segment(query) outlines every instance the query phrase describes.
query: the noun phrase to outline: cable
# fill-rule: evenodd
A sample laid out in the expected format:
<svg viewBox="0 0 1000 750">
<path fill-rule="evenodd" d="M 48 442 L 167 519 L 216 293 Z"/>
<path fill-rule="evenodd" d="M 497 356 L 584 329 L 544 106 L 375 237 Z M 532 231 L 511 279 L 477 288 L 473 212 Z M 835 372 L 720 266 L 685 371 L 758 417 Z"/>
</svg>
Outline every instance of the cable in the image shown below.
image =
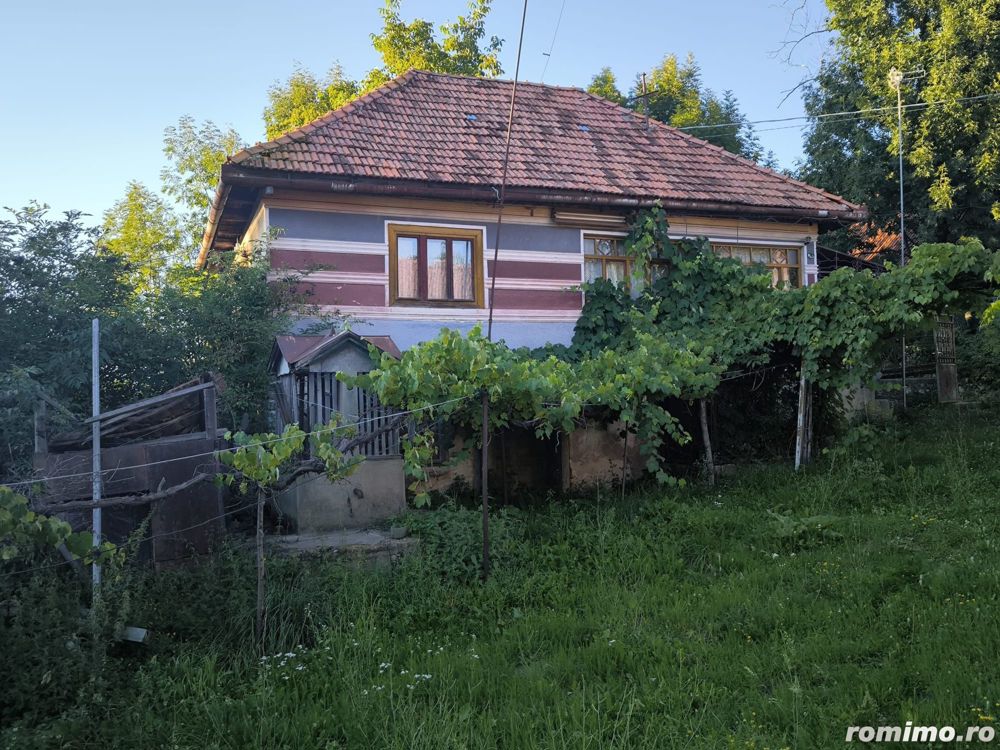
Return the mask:
<svg viewBox="0 0 1000 750">
<path fill-rule="evenodd" d="M 858 117 L 845 117 L 844 120 L 867 119 L 864 115 L 897 110 L 896 104 L 881 107 L 842 111 L 819 114 L 757 120 L 753 121 L 723 123 L 711 125 L 699 125 L 676 127 L 677 130 L 688 131 L 730 127 L 742 127 L 751 125 L 777 123 L 805 120 L 811 121 L 850 115 L 862 115 Z M 995 93 L 949 99 L 936 100 L 929 102 L 920 102 L 902 106 L 904 110 L 918 110 L 940 105 L 982 101 L 996 98 L 1000 98 L 1000 92 Z M 769 128 L 758 132 L 764 132 L 781 128 Z"/>
<path fill-rule="evenodd" d="M 401 411 L 386 415 L 364 419 L 351 423 L 347 423 L 311 431 L 309 435 L 316 435 L 361 425 L 389 418 L 413 414 L 460 401 L 466 400 L 474 396 L 468 395 L 409 410 Z M 129 466 L 111 468 L 102 470 L 101 474 L 111 474 L 115 472 L 143 468 L 166 463 L 216 455 L 222 452 L 234 452 L 245 446 L 235 446 L 227 448 Z M 94 472 L 80 472 L 75 473 L 2 484 L 0 486 L 10 488 L 72 478 L 91 477 Z M 249 444 L 256 446 L 279 442 L 288 438 L 279 436 L 272 439 L 256 442 Z"/>
<path fill-rule="evenodd" d="M 149 535 L 138 540 L 139 543 L 150 541 L 160 538 L 185 532 L 205 525 L 212 522 L 243 511 L 247 509 L 246 507 L 239 507 L 201 521 L 190 526 L 179 529 L 174 529 L 156 534 Z M 71 560 L 65 560 L 58 562 L 9 572 L 0 575 L 0 580 L 17 575 L 73 564 L 78 562 L 83 563 L 81 559 L 75 558 Z"/>
<path fill-rule="evenodd" d="M 542 83 L 546 74 L 547 68 L 551 60 L 552 54 L 565 8 L 566 0 L 562 0 L 553 35 L 548 52 L 544 53 L 546 58 L 545 64 L 538 83 Z"/>
<path fill-rule="evenodd" d="M 512 136 L 513 123 L 516 107 L 516 98 L 522 49 L 526 18 L 528 0 L 524 0 L 523 5 L 519 39 L 516 58 L 516 62 L 509 109 L 503 162 L 500 186 L 497 195 L 498 200 L 495 245 L 493 257 L 494 271 L 491 275 L 487 335 L 487 340 L 492 342 L 492 333 L 494 313 L 494 303 L 497 265 L 508 171 Z"/>
</svg>

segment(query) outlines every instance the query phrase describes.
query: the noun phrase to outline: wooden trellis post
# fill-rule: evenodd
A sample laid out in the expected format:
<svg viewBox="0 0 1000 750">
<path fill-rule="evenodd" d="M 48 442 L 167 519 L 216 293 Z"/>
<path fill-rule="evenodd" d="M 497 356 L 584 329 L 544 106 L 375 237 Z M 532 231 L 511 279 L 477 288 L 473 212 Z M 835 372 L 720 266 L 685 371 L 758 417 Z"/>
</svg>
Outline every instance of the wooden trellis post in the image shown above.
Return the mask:
<svg viewBox="0 0 1000 750">
<path fill-rule="evenodd" d="M 799 396 L 797 416 L 795 459 L 795 467 L 796 471 L 800 469 L 802 465 L 809 463 L 811 459 L 812 431 L 812 388 L 805 376 L 804 369 L 800 369 L 800 375 Z"/>
</svg>

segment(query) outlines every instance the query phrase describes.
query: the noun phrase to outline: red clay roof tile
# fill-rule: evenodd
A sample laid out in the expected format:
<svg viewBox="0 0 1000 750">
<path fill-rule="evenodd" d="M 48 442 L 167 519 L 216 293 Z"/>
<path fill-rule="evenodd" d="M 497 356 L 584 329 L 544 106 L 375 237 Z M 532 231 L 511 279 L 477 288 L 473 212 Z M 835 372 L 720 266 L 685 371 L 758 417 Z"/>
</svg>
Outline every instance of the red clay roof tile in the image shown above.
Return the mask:
<svg viewBox="0 0 1000 750">
<path fill-rule="evenodd" d="M 519 82 L 508 172 L 508 186 L 528 189 L 574 191 L 624 197 L 670 199 L 819 212 L 860 209 L 844 199 L 759 166 L 704 141 L 653 120 L 648 127 L 643 116 L 579 89 Z M 394 180 L 429 180 L 453 185 L 494 186 L 501 172 L 512 82 L 411 71 L 355 101 L 269 143 L 256 145 L 236 154 L 230 161 L 245 167 L 326 176 L 359 177 Z"/>
</svg>

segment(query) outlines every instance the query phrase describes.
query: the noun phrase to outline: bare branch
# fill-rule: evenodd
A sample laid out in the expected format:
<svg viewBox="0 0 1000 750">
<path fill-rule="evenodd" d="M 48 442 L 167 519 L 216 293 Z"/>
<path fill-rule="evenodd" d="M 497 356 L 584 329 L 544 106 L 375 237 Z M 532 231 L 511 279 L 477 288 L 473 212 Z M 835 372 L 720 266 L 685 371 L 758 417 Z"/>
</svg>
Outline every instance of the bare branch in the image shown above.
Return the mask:
<svg viewBox="0 0 1000 750">
<path fill-rule="evenodd" d="M 213 475 L 204 473 L 197 473 L 190 479 L 180 484 L 163 489 L 159 488 L 156 492 L 143 494 L 123 496 L 103 499 L 97 502 L 90 500 L 80 500 L 61 503 L 51 503 L 34 508 L 39 513 L 64 512 L 99 508 L 144 505 L 166 499 L 203 482 L 213 480 Z"/>
<path fill-rule="evenodd" d="M 791 59 L 799 45 L 808 39 L 821 34 L 832 33 L 832 30 L 828 25 L 823 26 L 804 33 L 794 40 L 785 39 L 777 50 L 772 51 L 772 55 L 776 56 L 784 52 L 784 61 L 788 64 L 792 64 Z"/>
<path fill-rule="evenodd" d="M 791 95 L 804 86 L 816 80 L 815 76 L 803 79 L 793 87 L 785 92 L 785 93 L 778 105 L 779 108 Z"/>
</svg>

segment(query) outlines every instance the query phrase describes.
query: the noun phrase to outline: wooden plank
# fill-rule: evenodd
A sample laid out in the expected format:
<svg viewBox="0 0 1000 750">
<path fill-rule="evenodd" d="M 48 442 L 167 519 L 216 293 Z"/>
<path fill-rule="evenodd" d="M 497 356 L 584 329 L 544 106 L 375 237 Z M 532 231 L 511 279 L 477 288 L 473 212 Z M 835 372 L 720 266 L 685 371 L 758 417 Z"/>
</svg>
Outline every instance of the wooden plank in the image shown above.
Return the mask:
<svg viewBox="0 0 1000 750">
<path fill-rule="evenodd" d="M 212 381 L 166 393 L 105 412 L 85 420 L 88 424 L 96 420 L 103 421 L 147 407 L 158 404 L 193 393 L 199 392 L 208 388 L 214 388 L 216 384 Z"/>
</svg>

